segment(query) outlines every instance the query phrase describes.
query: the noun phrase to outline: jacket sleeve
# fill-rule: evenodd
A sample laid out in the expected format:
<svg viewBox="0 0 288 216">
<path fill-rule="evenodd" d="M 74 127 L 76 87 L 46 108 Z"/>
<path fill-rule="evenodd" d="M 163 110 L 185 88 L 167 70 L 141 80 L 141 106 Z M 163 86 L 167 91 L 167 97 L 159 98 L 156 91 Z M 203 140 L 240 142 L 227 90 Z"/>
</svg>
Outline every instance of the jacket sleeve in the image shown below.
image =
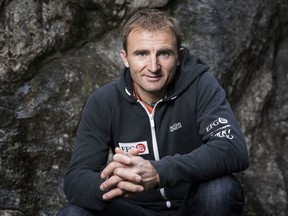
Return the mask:
<svg viewBox="0 0 288 216">
<path fill-rule="evenodd" d="M 199 79 L 196 96 L 197 98 L 197 124 L 199 129 L 199 133 L 202 138 L 202 145 L 198 148 L 187 154 L 171 156 L 167 156 L 158 161 L 151 161 L 160 176 L 160 186 L 165 187 L 172 187 L 182 182 L 198 182 L 212 179 L 217 177 L 242 171 L 249 166 L 247 147 L 242 133 L 235 117 L 228 102 L 227 102 L 225 93 L 223 89 L 212 74 L 204 73 Z M 191 97 L 195 97 L 193 94 Z"/>
<path fill-rule="evenodd" d="M 80 124 L 77 133 L 76 143 L 74 147 L 70 164 L 64 179 L 64 191 L 70 203 L 76 204 L 88 209 L 101 210 L 106 206 L 106 202 L 102 198 L 103 192 L 98 188 L 103 181 L 100 176 L 100 173 L 106 165 L 109 152 L 109 148 L 108 144 L 110 139 L 104 126 L 105 125 L 102 119 L 104 114 L 100 115 L 101 105 L 97 104 L 95 93 L 90 96 L 83 110 Z"/>
</svg>

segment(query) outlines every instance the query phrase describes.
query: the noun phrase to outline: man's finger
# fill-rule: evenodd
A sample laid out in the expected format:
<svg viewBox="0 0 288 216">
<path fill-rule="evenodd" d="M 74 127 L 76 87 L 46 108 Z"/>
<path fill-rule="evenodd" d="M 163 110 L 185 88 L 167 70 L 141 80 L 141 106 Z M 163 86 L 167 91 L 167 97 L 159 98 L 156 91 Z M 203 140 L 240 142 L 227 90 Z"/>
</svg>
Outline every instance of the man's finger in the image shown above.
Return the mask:
<svg viewBox="0 0 288 216">
<path fill-rule="evenodd" d="M 121 154 L 125 155 L 129 154 L 127 155 L 137 156 L 139 154 L 139 150 L 136 148 L 129 150 L 128 153 L 123 151 L 118 147 L 115 148 L 115 153 L 117 154 Z"/>
<path fill-rule="evenodd" d="M 103 170 L 101 174 L 101 178 L 106 178 L 112 175 L 115 169 L 119 168 L 124 166 L 124 165 L 115 161 L 112 161 L 111 163 L 106 166 Z"/>
<path fill-rule="evenodd" d="M 128 154 L 135 156 L 137 156 L 139 153 L 139 149 L 135 148 L 133 149 L 129 151 L 128 150 Z"/>
<path fill-rule="evenodd" d="M 111 190 L 104 194 L 103 194 L 102 198 L 105 200 L 109 200 L 120 196 L 125 194 L 125 191 L 124 191 L 119 188 L 115 188 Z"/>
<path fill-rule="evenodd" d="M 102 198 L 105 200 L 109 200 L 120 196 L 128 197 L 130 195 L 128 194 L 142 192 L 144 191 L 144 188 L 140 185 L 133 184 L 129 182 L 123 181 L 121 181 L 117 186 L 117 187 L 110 190 L 107 193 L 103 194 Z"/>
<path fill-rule="evenodd" d="M 127 192 L 131 192 L 134 193 L 138 192 L 142 192 L 144 191 L 144 187 L 140 185 L 132 183 L 132 182 L 125 181 L 121 181 L 117 186 L 119 188 Z"/>
<path fill-rule="evenodd" d="M 130 156 L 127 154 L 126 155 L 120 154 L 115 154 L 113 157 L 113 161 L 117 161 L 115 162 L 121 163 L 126 165 L 130 165 L 132 161 L 131 160 Z"/>
<path fill-rule="evenodd" d="M 109 178 L 108 178 L 100 185 L 100 189 L 103 191 L 109 190 L 114 187 L 116 187 L 119 183 L 120 182 L 123 180 L 121 177 L 114 175 L 112 176 Z"/>
<path fill-rule="evenodd" d="M 123 151 L 118 147 L 115 148 L 115 153 L 118 154 L 124 154 L 126 152 Z"/>
<path fill-rule="evenodd" d="M 119 177 L 128 181 L 135 182 L 133 183 L 138 183 L 142 181 L 142 180 L 141 176 L 134 172 L 129 169 L 126 169 L 125 167 L 123 168 L 118 168 L 114 170 L 113 174 L 119 176 Z"/>
</svg>

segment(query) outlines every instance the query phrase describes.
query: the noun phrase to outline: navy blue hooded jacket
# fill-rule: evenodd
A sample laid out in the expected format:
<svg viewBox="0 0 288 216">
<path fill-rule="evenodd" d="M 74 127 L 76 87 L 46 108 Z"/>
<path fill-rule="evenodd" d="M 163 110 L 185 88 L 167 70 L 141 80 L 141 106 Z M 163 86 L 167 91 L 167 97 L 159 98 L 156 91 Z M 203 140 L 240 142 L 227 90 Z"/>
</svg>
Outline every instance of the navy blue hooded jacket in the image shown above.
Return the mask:
<svg viewBox="0 0 288 216">
<path fill-rule="evenodd" d="M 119 78 L 96 90 L 89 98 L 84 109 L 78 130 L 76 144 L 74 148 L 70 165 L 65 178 L 64 189 L 69 201 L 88 209 L 102 210 L 110 201 L 103 201 L 102 196 L 104 192 L 98 188 L 103 181 L 100 176 L 101 172 L 106 167 L 109 150 L 119 146 L 123 151 L 138 147 L 143 158 L 149 160 L 160 176 L 160 189 L 141 193 L 129 198 L 140 205 L 156 209 L 180 206 L 190 184 L 241 171 L 247 168 L 249 163 L 247 149 L 243 135 L 228 102 L 224 91 L 212 74 L 208 72 L 208 66 L 192 55 L 185 48 L 185 53 L 180 65 L 178 66 L 174 80 L 168 87 L 167 96 L 155 105 L 151 115 L 145 107 L 133 94 L 132 83 L 129 69 L 125 68 Z"/>
</svg>

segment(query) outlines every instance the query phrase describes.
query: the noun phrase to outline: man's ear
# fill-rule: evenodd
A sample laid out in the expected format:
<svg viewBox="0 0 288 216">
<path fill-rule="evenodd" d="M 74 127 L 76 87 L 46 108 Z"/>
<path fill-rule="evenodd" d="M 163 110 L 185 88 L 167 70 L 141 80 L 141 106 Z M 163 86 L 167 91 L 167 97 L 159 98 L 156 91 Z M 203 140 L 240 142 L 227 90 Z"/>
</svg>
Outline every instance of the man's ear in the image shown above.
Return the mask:
<svg viewBox="0 0 288 216">
<path fill-rule="evenodd" d="M 127 56 L 125 50 L 121 50 L 120 53 L 120 55 L 122 59 L 123 63 L 125 66 L 125 67 L 129 68 L 129 64 L 127 58 Z"/>
<path fill-rule="evenodd" d="M 182 47 L 181 47 L 178 52 L 178 58 L 177 65 L 180 65 L 180 63 L 184 55 L 185 51 L 186 50 Z"/>
</svg>

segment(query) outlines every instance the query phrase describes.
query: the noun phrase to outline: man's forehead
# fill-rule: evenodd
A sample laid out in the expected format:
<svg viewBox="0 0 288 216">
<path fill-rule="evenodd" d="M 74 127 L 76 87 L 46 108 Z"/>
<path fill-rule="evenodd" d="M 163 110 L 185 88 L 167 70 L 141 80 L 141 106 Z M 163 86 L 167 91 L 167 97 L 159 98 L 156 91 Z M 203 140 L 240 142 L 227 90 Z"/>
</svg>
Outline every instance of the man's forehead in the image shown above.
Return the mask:
<svg viewBox="0 0 288 216">
<path fill-rule="evenodd" d="M 167 28 L 165 28 L 157 30 L 149 30 L 141 28 L 136 28 L 129 33 L 127 40 L 127 44 L 128 46 L 132 44 L 134 45 L 132 46 L 141 46 L 146 45 L 142 43 L 144 42 L 148 42 L 147 44 L 147 46 L 149 42 L 152 43 L 156 41 L 154 40 L 159 40 L 160 43 L 161 41 L 165 43 L 173 46 L 173 47 L 177 45 L 176 38 L 175 34 L 173 33 L 171 29 Z"/>
<path fill-rule="evenodd" d="M 139 34 L 140 35 L 144 33 L 150 34 L 152 36 L 158 34 L 166 34 L 171 36 L 173 35 L 176 39 L 176 36 L 171 29 L 167 27 L 168 28 L 154 29 L 146 29 L 141 27 L 137 27 L 132 30 L 131 31 L 128 36 L 129 37 L 131 35 Z"/>
</svg>

